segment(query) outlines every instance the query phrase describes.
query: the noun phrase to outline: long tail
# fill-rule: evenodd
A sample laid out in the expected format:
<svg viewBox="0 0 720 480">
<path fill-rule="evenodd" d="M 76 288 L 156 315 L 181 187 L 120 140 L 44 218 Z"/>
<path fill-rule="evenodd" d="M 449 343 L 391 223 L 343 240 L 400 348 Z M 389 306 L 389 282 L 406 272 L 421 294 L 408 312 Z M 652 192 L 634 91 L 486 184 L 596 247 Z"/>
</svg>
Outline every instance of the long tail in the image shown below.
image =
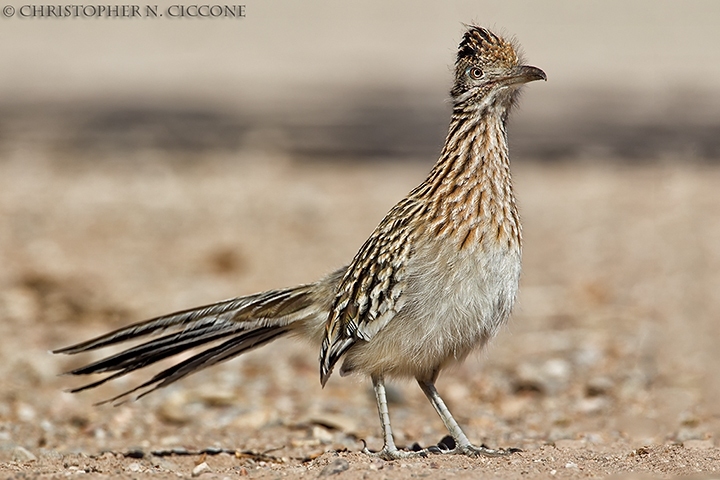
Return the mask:
<svg viewBox="0 0 720 480">
<path fill-rule="evenodd" d="M 113 372 L 97 381 L 72 389 L 72 393 L 96 387 L 114 379 L 162 360 L 213 343 L 210 347 L 177 364 L 162 371 L 147 381 L 132 389 L 101 403 L 115 402 L 133 393 L 141 391 L 135 398 L 140 398 L 155 390 L 166 386 L 192 373 L 232 358 L 252 349 L 268 343 L 297 327 L 296 322 L 328 315 L 322 302 L 318 301 L 318 284 L 310 284 L 297 287 L 271 291 L 233 299 L 214 304 L 178 312 L 131 325 L 81 343 L 56 350 L 52 353 L 75 354 L 159 334 L 164 335 L 66 373 L 80 375 Z"/>
</svg>

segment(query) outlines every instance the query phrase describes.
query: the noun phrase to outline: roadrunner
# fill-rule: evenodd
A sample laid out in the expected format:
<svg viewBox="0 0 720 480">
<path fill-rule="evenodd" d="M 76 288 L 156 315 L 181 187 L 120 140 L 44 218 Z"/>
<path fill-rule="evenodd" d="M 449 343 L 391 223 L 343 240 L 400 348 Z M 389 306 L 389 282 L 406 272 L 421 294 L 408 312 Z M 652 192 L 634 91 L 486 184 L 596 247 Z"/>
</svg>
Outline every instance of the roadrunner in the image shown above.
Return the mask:
<svg viewBox="0 0 720 480">
<path fill-rule="evenodd" d="M 441 370 L 483 347 L 507 319 L 516 297 L 521 267 L 521 227 L 510 177 L 506 124 L 522 84 L 547 78 L 542 70 L 524 64 L 515 45 L 484 28 L 471 25 L 465 33 L 458 49 L 451 95 L 453 107 L 449 130 L 441 156 L 426 179 L 390 210 L 349 264 L 314 283 L 241 297 L 144 321 L 54 352 L 74 354 L 155 335 L 139 345 L 69 372 L 75 375 L 110 373 L 98 381 L 76 388 L 74 392 L 92 388 L 146 366 L 190 350 L 201 350 L 133 389 L 108 401 L 115 401 L 137 392 L 137 398 L 200 370 L 287 335 L 308 339 L 319 347 L 320 381 L 324 387 L 337 363 L 341 360 L 340 375 L 363 374 L 372 379 L 385 444 L 377 455 L 388 460 L 426 454 L 398 449 L 393 441 L 385 390 L 385 378 L 414 377 L 442 420 L 455 442 L 444 452 L 471 455 L 501 455 L 511 451 L 472 445 L 433 386 Z"/>
</svg>

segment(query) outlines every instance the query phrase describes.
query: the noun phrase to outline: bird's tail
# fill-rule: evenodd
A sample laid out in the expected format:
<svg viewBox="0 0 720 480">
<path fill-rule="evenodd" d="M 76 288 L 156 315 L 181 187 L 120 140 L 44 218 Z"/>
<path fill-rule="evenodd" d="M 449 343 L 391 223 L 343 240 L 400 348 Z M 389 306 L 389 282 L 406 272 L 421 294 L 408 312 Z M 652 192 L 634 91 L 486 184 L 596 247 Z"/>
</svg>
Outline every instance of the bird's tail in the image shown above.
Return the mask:
<svg viewBox="0 0 720 480">
<path fill-rule="evenodd" d="M 317 283 L 291 288 L 271 291 L 224 301 L 155 318 L 128 326 L 75 345 L 56 350 L 52 353 L 76 354 L 146 337 L 157 336 L 145 342 L 82 367 L 71 370 L 66 374 L 81 375 L 100 373 L 111 373 L 100 380 L 72 389 L 72 393 L 95 387 L 139 369 L 184 352 L 199 349 L 198 353 L 160 372 L 143 384 L 101 403 L 114 402 L 136 392 L 141 392 L 134 398 L 139 398 L 155 390 L 166 386 L 192 373 L 232 358 L 252 349 L 268 343 L 298 327 L 305 320 L 316 318 L 327 314 L 317 300 L 315 291 Z"/>
</svg>

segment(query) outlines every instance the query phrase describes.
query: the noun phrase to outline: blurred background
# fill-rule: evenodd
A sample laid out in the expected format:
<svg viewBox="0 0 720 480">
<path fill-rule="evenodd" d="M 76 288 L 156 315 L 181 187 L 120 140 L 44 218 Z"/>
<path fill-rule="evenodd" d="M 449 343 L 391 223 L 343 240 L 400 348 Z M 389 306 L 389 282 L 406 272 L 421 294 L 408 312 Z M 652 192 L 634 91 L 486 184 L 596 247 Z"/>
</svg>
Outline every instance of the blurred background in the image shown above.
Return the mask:
<svg viewBox="0 0 720 480">
<path fill-rule="evenodd" d="M 132 19 L 65 18 L 2 18 L 0 87 L 4 150 L 24 143 L 58 145 L 96 156 L 122 148 L 136 154 L 142 150 L 178 151 L 183 157 L 272 145 L 293 155 L 325 160 L 349 155 L 355 158 L 432 159 L 445 135 L 451 65 L 464 23 L 479 23 L 520 40 L 530 62 L 548 70 L 551 81 L 541 88 L 529 89 L 515 122 L 514 150 L 520 158 L 559 160 L 602 155 L 631 160 L 661 159 L 684 154 L 711 161 L 719 157 L 717 88 L 720 83 L 719 53 L 712 48 L 720 39 L 715 27 L 719 12 L 713 2 L 694 1 L 681 5 L 671 2 L 461 2 L 274 2 L 247 3 L 245 19 L 138 18 Z"/>
<path fill-rule="evenodd" d="M 333 379 L 323 392 L 318 387 L 315 349 L 284 342 L 194 377 L 139 402 L 114 409 L 88 406 L 138 382 L 140 375 L 99 392 L 75 396 L 60 392 L 75 380 L 55 375 L 86 360 L 50 356 L 46 351 L 140 319 L 233 296 L 314 280 L 349 260 L 388 209 L 423 179 L 440 152 L 449 119 L 448 95 L 455 52 L 466 23 L 477 23 L 519 40 L 528 62 L 545 70 L 549 82 L 529 84 L 510 124 L 513 171 L 525 228 L 525 261 L 519 305 L 510 325 L 487 352 L 442 378 L 439 387 L 475 439 L 522 446 L 565 439 L 599 443 L 714 442 L 720 431 L 719 376 L 720 206 L 720 4 L 710 1 L 345 1 L 277 1 L 247 2 L 245 18 L 0 18 L 0 419 L 0 454 L 19 446 L 66 451 L 129 444 L 171 445 L 187 438 L 252 446 L 266 435 L 300 436 L 291 427 L 321 416 L 329 436 L 311 430 L 321 444 L 345 443 L 356 451 L 358 436 L 379 445 L 375 408 L 365 382 Z M 401 384 L 393 389 L 399 443 L 439 441 L 443 428 L 415 386 Z"/>
</svg>

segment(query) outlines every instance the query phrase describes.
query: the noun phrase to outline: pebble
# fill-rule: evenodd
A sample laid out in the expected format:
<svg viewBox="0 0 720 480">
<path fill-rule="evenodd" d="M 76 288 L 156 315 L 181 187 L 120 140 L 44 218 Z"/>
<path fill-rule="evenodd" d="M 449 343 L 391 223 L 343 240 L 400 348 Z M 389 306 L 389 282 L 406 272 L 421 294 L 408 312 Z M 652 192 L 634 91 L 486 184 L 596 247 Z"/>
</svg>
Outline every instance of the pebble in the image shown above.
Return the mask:
<svg viewBox="0 0 720 480">
<path fill-rule="evenodd" d="M 161 404 L 156 413 L 160 419 L 166 423 L 178 425 L 182 425 L 188 423 L 192 420 L 192 416 L 188 411 L 186 407 L 188 403 L 187 395 L 183 392 L 179 392 L 171 395 Z"/>
<path fill-rule="evenodd" d="M 576 407 L 577 411 L 582 413 L 587 414 L 597 413 L 603 411 L 608 405 L 608 401 L 606 397 L 600 396 L 592 396 L 594 397 L 584 398 L 577 402 Z"/>
<path fill-rule="evenodd" d="M 246 413 L 236 416 L 232 423 L 233 426 L 239 429 L 245 429 L 256 430 L 269 423 L 277 417 L 277 412 L 269 408 L 264 408 L 262 409 L 256 409 Z"/>
<path fill-rule="evenodd" d="M 314 424 L 341 431 L 345 433 L 352 434 L 356 433 L 358 428 L 358 424 L 356 419 L 348 416 L 338 414 L 326 413 L 322 413 L 311 416 L 304 423 Z"/>
<path fill-rule="evenodd" d="M 174 462 L 165 458 L 156 456 L 152 456 L 151 459 L 153 467 L 161 468 L 168 471 L 175 472 L 179 471 L 179 466 Z"/>
<path fill-rule="evenodd" d="M 320 443 L 327 444 L 331 443 L 333 440 L 333 435 L 330 431 L 325 428 L 316 425 L 312 429 L 312 437 L 320 442 Z"/>
<path fill-rule="evenodd" d="M 37 461 L 37 457 L 31 452 L 25 448 L 21 446 L 16 446 L 12 451 L 12 460 L 16 462 L 21 463 L 32 462 Z"/>
<path fill-rule="evenodd" d="M 63 459 L 63 455 L 58 451 L 53 449 L 39 448 L 39 454 L 40 458 L 41 458 L 53 461 L 60 461 Z"/>
<path fill-rule="evenodd" d="M 146 455 L 145 454 L 144 450 L 140 447 L 133 447 L 129 449 L 123 454 L 126 458 L 131 458 L 138 459 L 142 458 Z"/>
<path fill-rule="evenodd" d="M 381 459 L 377 458 L 374 458 L 368 467 L 371 470 L 379 470 L 383 469 L 385 465 L 385 461 Z M 432 466 L 434 464 L 431 464 L 431 469 L 432 468 L 438 468 L 437 466 L 435 467 Z"/>
<path fill-rule="evenodd" d="M 180 445 L 182 442 L 182 437 L 175 435 L 171 436 L 167 436 L 160 439 L 160 445 L 165 446 L 173 446 Z"/>
<path fill-rule="evenodd" d="M 194 467 L 191 474 L 192 477 L 197 477 L 201 475 L 203 473 L 207 471 L 211 471 L 209 466 L 206 462 L 202 462 Z"/>
<path fill-rule="evenodd" d="M 205 404 L 210 406 L 219 407 L 232 406 L 238 403 L 238 395 L 234 392 L 230 390 L 216 389 L 203 389 L 196 393 L 200 400 Z"/>
<path fill-rule="evenodd" d="M 602 376 L 591 378 L 587 383 L 586 390 L 586 394 L 591 397 L 597 396 L 606 395 L 614 388 L 615 384 L 610 378 Z"/>
<path fill-rule="evenodd" d="M 517 370 L 517 384 L 518 388 L 534 389 L 551 396 L 556 394 L 566 388 L 570 378 L 572 368 L 568 361 L 560 358 L 557 358 L 548 360 L 542 364 L 530 363 L 529 362 L 520 364 Z"/>
<path fill-rule="evenodd" d="M 319 475 L 320 477 L 333 475 L 338 474 L 349 469 L 349 465 L 348 461 L 342 458 L 337 458 L 330 463 L 330 464 L 323 468 Z"/>
<path fill-rule="evenodd" d="M 126 468 L 126 470 L 135 473 L 140 472 L 144 469 L 143 468 L 141 464 L 137 462 L 134 462 L 129 464 Z"/>
<path fill-rule="evenodd" d="M 31 406 L 25 403 L 21 403 L 16 406 L 17 411 L 17 415 L 20 421 L 24 422 L 29 423 L 33 422 L 36 418 L 36 413 L 35 409 Z"/>
</svg>

